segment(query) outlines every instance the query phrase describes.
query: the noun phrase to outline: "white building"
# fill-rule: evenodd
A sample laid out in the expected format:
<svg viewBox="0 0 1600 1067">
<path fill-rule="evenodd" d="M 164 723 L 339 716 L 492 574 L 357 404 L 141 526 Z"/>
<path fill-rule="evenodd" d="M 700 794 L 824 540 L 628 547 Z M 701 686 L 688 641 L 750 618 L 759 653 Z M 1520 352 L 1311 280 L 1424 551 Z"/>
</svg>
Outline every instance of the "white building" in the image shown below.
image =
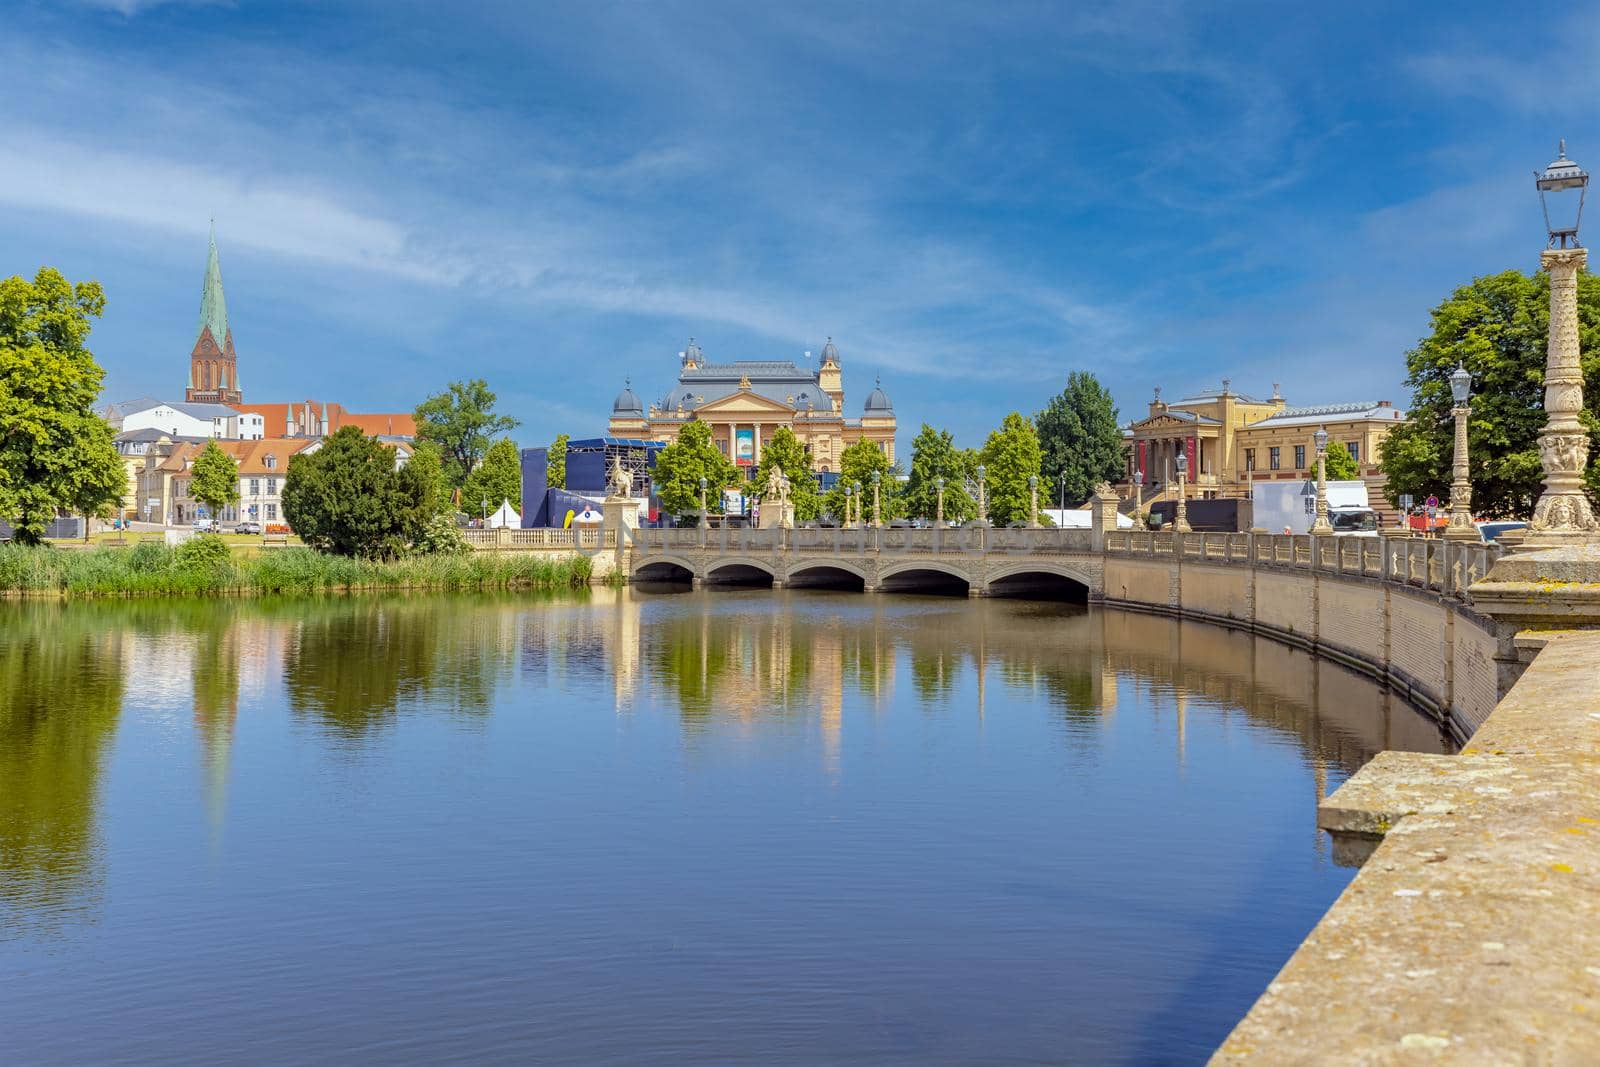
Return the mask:
<svg viewBox="0 0 1600 1067">
<path fill-rule="evenodd" d="M 223 404 L 156 401 L 150 398 L 136 400 L 110 406 L 104 413 L 113 428 L 121 432 L 154 429 L 175 438 L 215 438 L 227 440 L 259 440 L 265 437 L 265 419 L 260 413 L 241 411 Z"/>
</svg>

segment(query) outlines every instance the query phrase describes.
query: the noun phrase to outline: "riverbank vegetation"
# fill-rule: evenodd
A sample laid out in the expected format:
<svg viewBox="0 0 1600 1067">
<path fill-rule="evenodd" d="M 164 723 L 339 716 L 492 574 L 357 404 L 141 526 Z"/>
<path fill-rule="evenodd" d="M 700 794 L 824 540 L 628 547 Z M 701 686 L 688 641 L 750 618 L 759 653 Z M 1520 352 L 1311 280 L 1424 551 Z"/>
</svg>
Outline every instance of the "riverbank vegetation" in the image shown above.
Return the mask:
<svg viewBox="0 0 1600 1067">
<path fill-rule="evenodd" d="M 275 549 L 251 556 L 233 554 L 219 538 L 201 536 L 174 548 L 153 541 L 124 549 L 101 548 L 69 550 L 13 545 L 0 547 L 0 595 L 62 595 L 70 597 L 156 596 L 169 595 L 207 596 L 333 593 L 388 590 L 462 591 L 569 588 L 588 585 L 593 570 L 590 560 L 580 557 L 552 560 L 529 555 L 481 553 L 409 556 L 387 561 L 336 556 L 304 548 Z"/>
</svg>

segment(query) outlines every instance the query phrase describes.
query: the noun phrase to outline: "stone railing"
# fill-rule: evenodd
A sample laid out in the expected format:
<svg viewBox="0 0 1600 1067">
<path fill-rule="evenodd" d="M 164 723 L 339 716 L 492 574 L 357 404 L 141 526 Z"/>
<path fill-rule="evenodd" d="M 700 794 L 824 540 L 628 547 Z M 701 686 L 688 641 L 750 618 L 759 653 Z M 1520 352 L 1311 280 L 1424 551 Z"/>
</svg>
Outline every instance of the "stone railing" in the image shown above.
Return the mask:
<svg viewBox="0 0 1600 1067">
<path fill-rule="evenodd" d="M 1077 529 L 1006 529 L 975 527 L 920 529 L 892 528 L 797 528 L 791 529 L 715 528 L 661 529 L 641 528 L 631 533 L 634 546 L 639 552 L 706 551 L 724 554 L 754 554 L 780 552 L 848 554 L 878 553 L 893 554 L 1020 554 L 1084 553 L 1092 551 L 1092 531 Z"/>
<path fill-rule="evenodd" d="M 546 528 L 521 529 L 520 528 L 470 529 L 462 531 L 464 539 L 474 550 L 493 551 L 514 551 L 547 550 L 555 551 L 596 550 L 616 547 L 617 532 L 596 527 L 575 527 L 566 529 Z"/>
<path fill-rule="evenodd" d="M 1411 537 L 1325 537 L 1240 533 L 1207 533 L 1175 534 L 1170 532 L 1122 531 L 1106 534 L 1106 554 L 1119 556 L 1176 557 L 1184 561 L 1245 564 L 1312 570 L 1330 574 L 1369 578 L 1424 589 L 1444 596 L 1461 597 L 1473 583 L 1484 577 L 1501 551 L 1500 546 Z"/>
</svg>

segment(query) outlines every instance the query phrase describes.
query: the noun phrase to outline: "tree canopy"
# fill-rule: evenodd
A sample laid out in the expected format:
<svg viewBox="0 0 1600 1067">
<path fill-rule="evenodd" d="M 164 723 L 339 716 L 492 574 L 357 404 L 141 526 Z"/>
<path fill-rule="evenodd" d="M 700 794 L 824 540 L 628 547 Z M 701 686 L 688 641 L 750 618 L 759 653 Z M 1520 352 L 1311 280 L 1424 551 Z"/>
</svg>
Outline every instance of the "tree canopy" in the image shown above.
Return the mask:
<svg viewBox="0 0 1600 1067">
<path fill-rule="evenodd" d="M 1386 437 L 1381 458 L 1391 503 L 1404 493 L 1420 500 L 1430 495 L 1448 499 L 1454 448 L 1453 402 L 1448 377 L 1459 361 L 1474 377 L 1468 426 L 1470 476 L 1474 512 L 1490 517 L 1527 518 L 1542 489 L 1542 471 L 1536 437 L 1544 426 L 1543 387 L 1548 331 L 1549 276 L 1542 272 L 1532 276 L 1513 270 L 1477 278 L 1456 290 L 1431 313 L 1432 332 L 1407 353 L 1408 384 L 1413 392 L 1407 419 Z M 1590 495 L 1600 500 L 1600 305 L 1600 280 L 1585 271 L 1578 278 L 1578 309 L 1586 410 L 1582 415 L 1592 437 L 1587 479 Z"/>
<path fill-rule="evenodd" d="M 98 511 L 125 492 L 126 475 L 105 421 L 91 410 L 101 388 L 104 373 L 86 346 L 92 319 L 101 316 L 106 302 L 99 283 L 90 281 L 71 284 L 54 268 L 41 268 L 31 282 L 17 275 L 0 282 L 0 516 L 14 518 L 15 536 L 21 543 L 39 543 L 50 520 L 60 509 Z"/>
<path fill-rule="evenodd" d="M 676 441 L 662 449 L 657 457 L 653 478 L 654 486 L 662 508 L 672 515 L 683 516 L 698 513 L 701 501 L 700 478 L 705 478 L 708 484 L 706 500 L 710 511 L 721 513 L 721 488 L 741 481 L 738 469 L 712 442 L 710 425 L 694 419 L 684 425 Z"/>
<path fill-rule="evenodd" d="M 190 496 L 206 505 L 212 518 L 217 518 L 226 506 L 239 501 L 238 466 L 235 460 L 213 440 L 208 442 L 196 457 L 190 469 L 191 481 Z"/>
<path fill-rule="evenodd" d="M 367 558 L 393 558 L 424 541 L 438 513 L 443 489 L 435 452 L 420 448 L 406 465 L 397 471 L 395 449 L 365 435 L 359 428 L 349 425 L 332 434 L 316 452 L 292 457 L 281 495 L 284 517 L 307 545 L 339 554 Z"/>
<path fill-rule="evenodd" d="M 977 453 L 973 450 L 957 448 L 951 432 L 936 429 L 924 422 L 913 441 L 910 471 L 904 494 L 904 509 L 908 516 L 933 520 L 938 516 L 938 492 L 935 482 L 940 476 L 945 479 L 943 515 L 946 522 L 956 523 L 968 521 L 976 516 L 976 502 L 968 486 L 976 480 Z"/>
<path fill-rule="evenodd" d="M 461 487 L 483 456 L 494 439 L 508 433 L 519 425 L 518 419 L 492 413 L 497 397 L 483 379 L 451 383 L 446 391 L 429 397 L 414 412 L 418 441 L 432 441 L 440 446 L 446 484 L 453 488 Z"/>
<path fill-rule="evenodd" d="M 827 512 L 843 520 L 845 513 L 845 486 L 859 484 L 862 492 L 860 515 L 863 521 L 869 523 L 873 520 L 872 474 L 876 471 L 880 477 L 880 496 L 883 521 L 904 516 L 897 470 L 876 442 L 861 440 L 845 448 L 840 457 L 840 476 L 833 490 L 826 495 L 824 503 Z"/>
<path fill-rule="evenodd" d="M 566 465 L 565 460 L 566 449 L 571 436 L 562 432 L 556 436 L 548 451 L 547 468 L 547 487 L 552 488 L 565 488 Z"/>
<path fill-rule="evenodd" d="M 1099 482 L 1120 480 L 1124 470 L 1124 444 L 1117 411 L 1110 394 L 1093 374 L 1082 370 L 1070 372 L 1065 389 L 1053 398 L 1035 418 L 1042 460 L 1040 472 L 1047 499 L 1062 494 L 1068 507 L 1076 507 L 1089 499 Z"/>
<path fill-rule="evenodd" d="M 508 438 L 502 438 L 489 447 L 478 467 L 471 472 L 463 488 L 462 499 L 463 508 L 471 514 L 482 507 L 485 500 L 491 513 L 500 507 L 503 501 L 508 500 L 520 510 L 521 504 L 521 480 L 520 453 L 516 443 Z"/>
<path fill-rule="evenodd" d="M 986 469 L 988 519 L 999 526 L 1028 519 L 1031 499 L 1028 478 L 1039 474 L 1042 460 L 1039 439 L 1031 420 L 1014 411 L 1007 415 L 999 428 L 990 434 L 980 453 L 980 458 Z"/>
<path fill-rule="evenodd" d="M 794 517 L 799 521 L 809 521 L 818 517 L 822 503 L 819 487 L 811 466 L 811 458 L 790 427 L 779 427 L 770 440 L 762 442 L 761 459 L 754 482 L 757 492 L 764 492 L 772 467 L 777 466 L 790 481 L 790 500 L 794 507 Z"/>
<path fill-rule="evenodd" d="M 1330 481 L 1353 480 L 1359 478 L 1359 467 L 1344 444 L 1330 440 L 1324 454 L 1324 467 L 1326 479 Z"/>
</svg>

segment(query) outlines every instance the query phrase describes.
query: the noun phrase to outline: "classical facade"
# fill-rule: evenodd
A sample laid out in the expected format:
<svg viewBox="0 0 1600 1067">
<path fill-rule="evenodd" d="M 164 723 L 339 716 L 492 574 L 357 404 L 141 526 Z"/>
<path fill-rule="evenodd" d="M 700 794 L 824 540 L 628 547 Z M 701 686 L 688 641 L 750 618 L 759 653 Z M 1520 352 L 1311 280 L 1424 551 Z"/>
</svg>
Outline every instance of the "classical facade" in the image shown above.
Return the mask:
<svg viewBox="0 0 1600 1067">
<path fill-rule="evenodd" d="M 843 449 L 862 440 L 874 442 L 892 462 L 895 455 L 896 418 L 890 400 L 879 384 L 867 396 L 860 417 L 846 417 L 840 354 L 830 338 L 822 350 L 815 372 L 789 361 L 737 361 L 722 364 L 710 363 L 693 339 L 680 355 L 680 373 L 675 387 L 648 407 L 627 384 L 614 402 L 608 427 L 610 436 L 672 442 L 689 421 L 707 422 L 715 445 L 742 467 L 751 470 L 760 463 L 762 445 L 782 426 L 791 429 L 810 455 L 814 469 L 821 474 L 837 472 Z"/>
<path fill-rule="evenodd" d="M 1233 392 L 1226 378 L 1221 388 L 1170 402 L 1163 401 L 1158 388 L 1145 417 L 1134 421 L 1126 428 L 1128 482 L 1136 471 L 1143 471 L 1146 498 L 1158 494 L 1176 482 L 1176 457 L 1182 452 L 1188 459 L 1188 482 L 1197 497 L 1244 496 L 1253 481 L 1315 477 L 1316 455 L 1312 436 L 1320 427 L 1329 433 L 1328 448 L 1344 448 L 1354 459 L 1375 505 L 1381 505 L 1384 480 L 1379 465 L 1383 440 L 1392 429 L 1404 421 L 1405 413 L 1384 400 L 1291 407 L 1274 384 L 1271 397 L 1264 400 Z"/>
</svg>

